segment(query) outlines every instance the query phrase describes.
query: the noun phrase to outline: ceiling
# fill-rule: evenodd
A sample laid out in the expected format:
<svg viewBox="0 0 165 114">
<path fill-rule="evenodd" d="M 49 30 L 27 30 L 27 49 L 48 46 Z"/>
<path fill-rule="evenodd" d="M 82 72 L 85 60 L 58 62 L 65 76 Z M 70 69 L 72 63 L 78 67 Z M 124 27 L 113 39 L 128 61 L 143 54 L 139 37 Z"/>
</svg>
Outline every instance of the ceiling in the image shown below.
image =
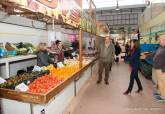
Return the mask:
<svg viewBox="0 0 165 114">
<path fill-rule="evenodd" d="M 138 19 L 141 15 L 142 12 L 144 12 L 144 10 L 146 7 L 146 5 L 145 4 L 141 5 L 143 4 L 139 5 L 133 5 L 123 6 L 119 6 L 119 9 L 121 10 L 115 10 L 116 6 L 114 7 L 104 8 L 100 8 L 96 10 L 96 15 L 97 19 L 107 25 L 109 29 L 112 33 L 117 31 L 118 32 L 129 31 L 127 32 L 135 31 L 133 30 L 137 29 L 138 23 Z"/>
<path fill-rule="evenodd" d="M 117 0 L 93 0 L 94 4 L 95 2 L 96 8 L 99 8 L 112 7 L 116 6 L 117 2 Z M 135 0 L 137 1 L 133 0 L 118 0 L 119 6 L 135 5 L 144 4 L 145 4 L 145 1 L 147 0 Z M 85 8 L 89 7 L 89 0 L 83 0 L 83 8 Z"/>
</svg>

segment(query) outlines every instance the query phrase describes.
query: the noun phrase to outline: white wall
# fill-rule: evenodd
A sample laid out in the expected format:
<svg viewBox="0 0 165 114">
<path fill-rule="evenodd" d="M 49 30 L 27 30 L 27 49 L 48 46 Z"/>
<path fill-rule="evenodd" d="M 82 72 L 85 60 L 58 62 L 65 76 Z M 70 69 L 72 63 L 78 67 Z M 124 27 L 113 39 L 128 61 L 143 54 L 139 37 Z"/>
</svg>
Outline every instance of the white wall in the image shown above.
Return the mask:
<svg viewBox="0 0 165 114">
<path fill-rule="evenodd" d="M 36 45 L 40 42 L 42 41 L 43 42 L 47 42 L 47 31 L 43 30 L 36 29 L 24 27 L 12 25 L 8 24 L 0 23 L 0 43 L 9 42 L 16 43 L 21 42 L 25 42 L 34 43 L 32 44 Z"/>
<path fill-rule="evenodd" d="M 60 26 L 62 25 L 55 25 L 54 30 L 53 32 L 52 27 L 52 25 L 48 25 L 50 26 L 47 26 L 48 30 L 48 44 L 50 47 L 51 41 L 54 41 L 59 40 L 65 43 L 70 44 L 69 41 L 70 43 L 69 38 L 69 34 L 76 34 L 76 39 L 78 39 L 78 31 L 74 31 L 70 29 L 65 29 Z"/>
<path fill-rule="evenodd" d="M 9 42 L 17 43 L 20 42 L 26 42 L 33 43 L 35 45 L 42 41 L 43 42 L 48 42 L 48 34 L 46 30 L 46 24 L 44 23 L 32 20 L 23 17 L 15 16 L 9 16 L 5 13 L 4 12 L 0 12 L 0 43 Z M 38 28 L 40 29 L 35 29 Z M 28 27 L 25 27 L 26 26 Z"/>
</svg>

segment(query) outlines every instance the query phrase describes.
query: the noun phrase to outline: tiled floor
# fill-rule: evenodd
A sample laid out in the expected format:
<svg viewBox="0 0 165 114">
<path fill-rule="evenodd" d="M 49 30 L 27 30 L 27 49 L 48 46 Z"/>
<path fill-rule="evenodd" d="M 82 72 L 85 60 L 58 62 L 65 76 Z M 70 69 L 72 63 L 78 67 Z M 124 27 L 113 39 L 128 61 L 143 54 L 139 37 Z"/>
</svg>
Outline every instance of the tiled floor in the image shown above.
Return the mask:
<svg viewBox="0 0 165 114">
<path fill-rule="evenodd" d="M 122 94 L 127 88 L 128 87 L 130 71 L 128 65 L 124 64 L 125 63 L 121 63 L 118 65 L 114 65 L 111 73 L 110 74 L 110 81 L 109 79 L 110 85 L 108 85 L 108 86 L 103 83 L 99 85 L 96 84 L 97 78 L 97 74 L 90 79 L 86 84 L 80 91 L 78 94 L 71 102 L 64 112 L 64 114 L 165 114 L 165 103 L 159 102 L 158 102 L 153 98 L 152 94 L 153 90 L 153 86 L 151 81 L 147 80 L 141 76 L 140 77 L 141 80 L 143 85 L 144 90 L 142 94 L 138 94 L 134 92 L 137 88 L 136 81 L 135 84 L 134 89 L 131 94 L 131 95 L 126 96 Z"/>
</svg>

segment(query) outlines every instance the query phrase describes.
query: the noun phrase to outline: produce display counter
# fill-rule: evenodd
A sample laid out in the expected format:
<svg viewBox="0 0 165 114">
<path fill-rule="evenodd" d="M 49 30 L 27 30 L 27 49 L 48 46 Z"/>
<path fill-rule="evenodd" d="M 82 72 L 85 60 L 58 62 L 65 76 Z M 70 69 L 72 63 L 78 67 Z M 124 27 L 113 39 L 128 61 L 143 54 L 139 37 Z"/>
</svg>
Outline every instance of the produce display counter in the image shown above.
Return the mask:
<svg viewBox="0 0 165 114">
<path fill-rule="evenodd" d="M 21 61 L 25 61 L 33 59 L 36 59 L 37 56 L 35 55 L 21 55 L 13 57 L 5 58 L 0 59 L 0 64 L 5 64 L 5 70 L 6 72 L 4 78 L 9 78 L 10 74 L 10 63 L 15 62 Z"/>
<path fill-rule="evenodd" d="M 92 70 L 96 70 L 97 60 L 96 58 L 93 58 L 89 60 L 91 61 L 85 62 L 84 61 L 85 65 L 76 72 L 70 77 L 68 78 L 57 86 L 53 88 L 46 93 L 44 94 L 36 94 L 28 92 L 22 92 L 9 89 L 0 88 L 0 93 L 2 108 L 2 114 L 7 114 L 12 113 L 13 110 L 18 114 L 61 114 L 69 102 L 77 93 L 80 89 L 93 73 L 94 71 Z M 20 105 L 22 108 L 17 109 L 13 109 L 12 104 L 13 103 Z"/>
<path fill-rule="evenodd" d="M 23 60 L 35 58 L 38 56 L 35 55 L 21 55 L 13 57 L 5 58 L 0 59 L 0 64 L 12 62 Z"/>
</svg>

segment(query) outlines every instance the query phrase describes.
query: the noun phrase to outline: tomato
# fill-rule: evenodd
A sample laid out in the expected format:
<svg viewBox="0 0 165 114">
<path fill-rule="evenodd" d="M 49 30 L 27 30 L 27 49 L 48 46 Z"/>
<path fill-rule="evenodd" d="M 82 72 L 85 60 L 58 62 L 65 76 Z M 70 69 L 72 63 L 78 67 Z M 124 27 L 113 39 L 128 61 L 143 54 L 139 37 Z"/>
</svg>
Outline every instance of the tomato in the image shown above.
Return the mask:
<svg viewBox="0 0 165 114">
<path fill-rule="evenodd" d="M 35 80 L 28 86 L 29 88 L 29 90 L 27 91 L 34 93 L 46 93 L 47 92 L 52 88 L 58 85 L 58 83 L 59 85 L 61 81 L 57 80 L 56 77 L 49 75 L 45 75 L 41 77 L 40 77 Z"/>
</svg>

